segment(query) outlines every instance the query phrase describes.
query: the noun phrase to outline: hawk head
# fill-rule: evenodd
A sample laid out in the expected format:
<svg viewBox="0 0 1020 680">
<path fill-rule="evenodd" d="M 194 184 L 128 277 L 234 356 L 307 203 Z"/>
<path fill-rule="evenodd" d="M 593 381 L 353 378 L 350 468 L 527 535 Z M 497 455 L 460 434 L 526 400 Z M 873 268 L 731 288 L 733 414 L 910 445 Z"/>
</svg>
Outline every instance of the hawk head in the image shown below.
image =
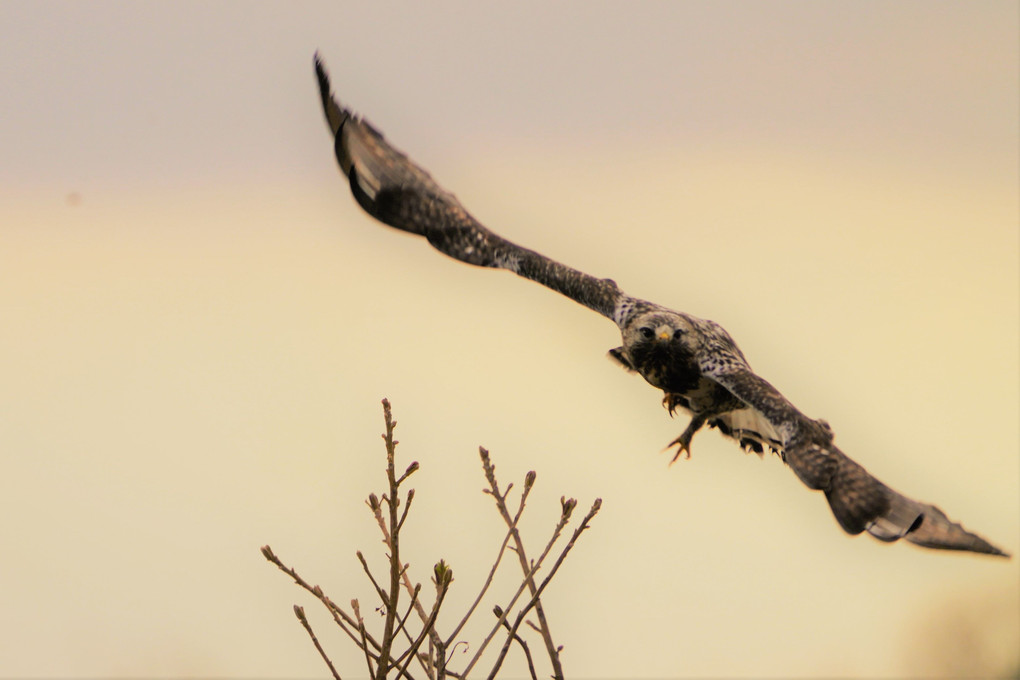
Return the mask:
<svg viewBox="0 0 1020 680">
<path fill-rule="evenodd" d="M 684 392 L 696 385 L 700 374 L 694 360 L 694 354 L 700 342 L 697 331 L 691 321 L 683 315 L 665 311 L 652 311 L 635 316 L 623 331 L 623 348 L 632 366 L 651 384 L 665 390 Z"/>
</svg>

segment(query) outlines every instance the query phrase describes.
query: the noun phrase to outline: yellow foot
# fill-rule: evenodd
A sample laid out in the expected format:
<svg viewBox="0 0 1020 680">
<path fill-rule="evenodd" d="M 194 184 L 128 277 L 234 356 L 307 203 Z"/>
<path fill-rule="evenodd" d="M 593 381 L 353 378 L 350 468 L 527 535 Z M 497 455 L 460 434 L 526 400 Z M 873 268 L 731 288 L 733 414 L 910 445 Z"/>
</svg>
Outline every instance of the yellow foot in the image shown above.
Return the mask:
<svg viewBox="0 0 1020 680">
<path fill-rule="evenodd" d="M 691 457 L 690 441 L 681 436 L 669 444 L 663 451 L 667 451 L 674 446 L 678 447 L 676 452 L 669 464 L 672 465 L 683 455 L 688 461 Z"/>
</svg>

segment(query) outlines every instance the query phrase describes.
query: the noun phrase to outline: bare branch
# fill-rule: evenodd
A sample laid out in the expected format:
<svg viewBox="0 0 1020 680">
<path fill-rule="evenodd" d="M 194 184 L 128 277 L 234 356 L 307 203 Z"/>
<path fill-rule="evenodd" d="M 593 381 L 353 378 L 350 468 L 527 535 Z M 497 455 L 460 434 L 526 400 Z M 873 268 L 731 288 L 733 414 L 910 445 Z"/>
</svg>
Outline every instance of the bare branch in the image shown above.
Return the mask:
<svg viewBox="0 0 1020 680">
<path fill-rule="evenodd" d="M 399 501 L 397 480 L 395 473 L 395 448 L 397 443 L 393 436 L 396 423 L 393 419 L 389 400 L 383 399 L 383 406 L 386 431 L 384 437 L 386 452 L 386 471 L 388 483 L 387 506 L 389 518 L 388 536 L 390 551 L 389 559 L 390 565 L 390 581 L 387 595 L 384 628 L 381 644 L 380 658 L 388 661 L 393 642 L 397 608 L 400 590 L 401 565 L 399 553 L 398 510 Z M 388 662 L 384 661 L 379 664 L 375 675 L 377 680 L 385 680 Z"/>
<path fill-rule="evenodd" d="M 419 464 L 417 461 L 413 461 L 404 472 L 399 479 L 396 480 L 396 484 L 399 486 L 404 480 L 419 469 Z"/>
<path fill-rule="evenodd" d="M 316 649 L 327 665 L 331 673 L 335 680 L 342 680 L 328 656 L 320 644 L 309 623 L 304 613 L 303 607 L 294 604 L 294 613 L 309 635 Z"/>
<path fill-rule="evenodd" d="M 415 490 L 411 487 L 408 491 L 402 514 L 397 526 L 397 532 L 401 529 L 406 519 L 412 502 L 414 497 Z"/>
<path fill-rule="evenodd" d="M 532 486 L 526 481 L 518 509 L 505 535 L 494 562 L 481 589 L 467 612 L 446 640 L 445 645 L 449 648 L 453 641 L 470 618 L 490 586 L 504 554 L 508 544 L 515 531 L 524 509 L 526 500 Z M 494 484 L 494 468 L 491 472 Z M 483 465 L 487 458 L 483 456 Z M 491 474 L 487 470 L 487 477 Z M 532 475 L 532 483 L 534 478 Z"/>
<path fill-rule="evenodd" d="M 490 485 L 492 495 L 496 500 L 498 510 L 506 523 L 510 526 L 513 537 L 515 550 L 518 556 L 522 571 L 526 576 L 527 585 L 533 596 L 537 591 L 536 583 L 527 575 L 531 570 L 522 540 L 516 527 L 512 527 L 512 522 L 505 503 L 506 496 L 509 492 L 509 485 L 506 494 L 500 495 L 494 471 L 494 466 L 490 460 L 488 451 L 480 446 L 480 453 L 486 478 Z M 540 602 L 535 607 L 541 630 L 541 635 L 553 668 L 553 675 L 556 680 L 563 680 L 564 675 L 559 657 L 558 648 L 553 641 L 550 629 Z M 535 482 L 536 474 L 533 470 L 528 472 L 525 479 L 525 491 L 527 492 Z M 555 541 L 559 534 L 558 530 L 551 541 Z M 561 519 L 560 529 L 566 523 Z"/>
<path fill-rule="evenodd" d="M 404 654 L 408 656 L 400 670 L 403 673 L 423 641 L 433 632 L 436 618 L 453 578 L 453 571 L 441 560 L 435 567 L 436 581 L 438 589 L 437 599 L 420 635 L 411 647 Z M 399 660 L 393 662 L 393 666 L 397 664 Z"/>
<path fill-rule="evenodd" d="M 475 654 L 462 672 L 466 676 L 469 672 L 480 659 L 484 651 L 495 635 L 499 630 L 508 615 L 508 611 L 512 608 L 527 587 L 528 581 L 540 567 L 542 561 L 548 553 L 548 548 L 552 546 L 550 544 L 534 566 L 526 575 L 506 606 L 503 610 L 503 614 L 497 621 L 479 647 Z"/>
<path fill-rule="evenodd" d="M 526 642 L 514 631 L 506 620 L 501 609 L 497 605 L 494 609 L 494 613 L 497 617 L 501 617 L 503 625 L 509 633 L 511 638 L 519 643 L 526 657 L 530 673 L 532 680 L 537 680 L 537 676 L 532 656 L 529 648 Z M 538 632 L 541 631 L 529 621 L 532 628 Z"/>
<path fill-rule="evenodd" d="M 597 498 L 589 511 L 575 530 L 567 544 L 561 552 L 549 573 L 538 588 L 531 600 L 518 614 L 510 634 L 515 634 L 532 605 L 537 609 L 540 594 L 550 582 L 581 534 L 589 528 L 590 520 L 600 511 L 602 500 Z M 495 677 L 503 661 L 512 641 L 512 637 L 508 637 L 489 676 L 490 680 Z M 564 503 L 564 517 L 568 517 L 576 502 L 572 504 Z M 555 651 L 558 657 L 559 648 Z"/>
<path fill-rule="evenodd" d="M 392 543 L 390 537 L 390 533 L 386 526 L 385 522 L 382 518 L 381 514 L 377 514 L 377 519 L 384 536 L 384 543 L 392 550 Z M 402 569 L 401 574 L 405 589 L 409 594 L 413 593 L 414 587 L 409 576 Z M 428 615 L 419 601 L 415 605 L 415 609 L 423 623 L 428 619 Z M 441 641 L 436 633 L 435 640 L 438 644 Z"/>
<path fill-rule="evenodd" d="M 364 571 L 373 585 L 380 599 L 385 606 L 388 602 L 388 597 L 386 593 L 378 584 L 371 572 L 369 568 L 362 552 L 359 549 L 356 554 L 363 567 Z"/>
<path fill-rule="evenodd" d="M 418 596 L 421 588 L 420 584 L 416 584 L 415 588 L 413 592 L 411 601 L 405 614 L 400 620 L 394 635 L 404 630 L 406 636 L 405 625 L 407 620 L 414 608 L 415 604 L 418 600 Z M 394 666 L 398 661 L 394 661 Z"/>
<path fill-rule="evenodd" d="M 375 674 L 371 657 L 367 651 L 367 645 L 365 641 L 367 637 L 367 632 L 363 618 L 360 613 L 360 607 L 357 599 L 351 599 L 351 607 L 355 614 L 357 621 L 362 644 L 362 649 L 366 652 L 365 657 L 368 670 L 368 676 L 371 677 Z M 384 659 L 388 658 L 386 654 L 382 654 L 378 657 L 379 667 L 385 667 Z"/>
<path fill-rule="evenodd" d="M 293 569 L 286 566 L 273 552 L 269 545 L 262 547 L 261 552 L 266 558 L 294 580 L 296 584 L 302 587 L 318 599 L 329 611 L 340 628 L 360 647 L 362 642 L 351 629 L 357 630 L 358 625 L 355 620 L 327 597 L 318 586 L 311 586 Z M 369 634 L 367 638 L 375 650 L 379 650 L 379 645 Z"/>
</svg>

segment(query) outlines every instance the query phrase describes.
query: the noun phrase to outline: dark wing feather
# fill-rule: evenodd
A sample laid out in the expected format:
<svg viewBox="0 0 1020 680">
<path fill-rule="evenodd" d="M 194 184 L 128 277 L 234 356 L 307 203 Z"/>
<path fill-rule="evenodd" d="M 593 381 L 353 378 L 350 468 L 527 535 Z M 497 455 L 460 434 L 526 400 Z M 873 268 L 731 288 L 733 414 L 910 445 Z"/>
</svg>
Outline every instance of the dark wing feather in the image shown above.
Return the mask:
<svg viewBox="0 0 1020 680">
<path fill-rule="evenodd" d="M 621 324 L 632 314 L 640 302 L 623 295 L 612 280 L 592 277 L 509 241 L 487 229 L 471 216 L 454 196 L 440 187 L 429 174 L 392 146 L 368 123 L 337 103 L 331 92 L 329 80 L 322 63 L 316 55 L 315 65 L 324 111 L 335 140 L 334 147 L 339 164 L 348 177 L 353 195 L 360 206 L 379 221 L 407 232 L 424 236 L 435 248 L 454 258 L 472 265 L 506 269 L 555 290 Z"/>
<path fill-rule="evenodd" d="M 953 522 L 937 507 L 910 499 L 891 489 L 871 475 L 834 445 L 831 431 L 826 424 L 808 418 L 791 404 L 775 387 L 752 372 L 743 359 L 727 349 L 726 342 L 711 344 L 700 359 L 701 370 L 763 416 L 780 436 L 784 461 L 809 488 L 823 491 L 840 526 L 851 535 L 865 531 L 885 542 L 903 539 L 924 547 L 968 551 L 1004 556 L 1008 555 L 979 536 L 964 529 L 960 524 Z"/>
</svg>

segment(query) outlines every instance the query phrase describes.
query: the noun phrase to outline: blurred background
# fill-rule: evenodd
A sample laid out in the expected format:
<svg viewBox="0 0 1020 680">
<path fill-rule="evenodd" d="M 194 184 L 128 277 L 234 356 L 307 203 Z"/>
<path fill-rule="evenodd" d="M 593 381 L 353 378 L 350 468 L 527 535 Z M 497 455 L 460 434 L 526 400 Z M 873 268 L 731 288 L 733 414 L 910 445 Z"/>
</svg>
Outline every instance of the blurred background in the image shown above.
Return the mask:
<svg viewBox="0 0 1020 680">
<path fill-rule="evenodd" d="M 457 574 L 441 625 L 449 630 L 474 596 L 503 535 L 484 485 L 476 447 L 490 448 L 503 484 L 539 472 L 523 531 L 535 553 L 545 544 L 564 495 L 605 504 L 544 597 L 548 618 L 570 677 L 985 677 L 1017 673 L 1020 622 L 1019 561 L 934 552 L 843 535 L 820 494 L 810 492 L 774 457 L 760 461 L 709 430 L 695 437 L 693 458 L 670 467 L 661 450 L 687 423 L 667 417 L 657 392 L 604 357 L 620 340 L 611 322 L 530 282 L 453 262 L 419 240 L 375 223 L 357 208 L 334 160 L 313 77 L 312 54 L 320 49 L 340 99 L 362 113 L 499 234 L 593 274 L 613 277 L 628 293 L 723 323 L 755 367 L 808 414 L 830 420 L 841 448 L 894 489 L 929 502 L 1013 554 L 1020 550 L 1018 146 L 1018 8 L 1016 2 L 598 2 L 434 3 L 3 2 L 0 14 L 0 675 L 23 677 L 323 677 L 327 672 L 290 610 L 301 602 L 344 677 L 363 675 L 362 658 L 307 596 L 260 556 L 263 543 L 339 601 L 375 602 L 353 552 L 360 547 L 382 568 L 382 545 L 363 499 L 384 487 L 381 397 L 391 399 L 398 422 L 399 466 L 421 462 L 403 550 L 414 578 L 428 584 L 432 564 L 444 557 Z M 525 673 L 514 652 L 509 676 Z"/>
</svg>

